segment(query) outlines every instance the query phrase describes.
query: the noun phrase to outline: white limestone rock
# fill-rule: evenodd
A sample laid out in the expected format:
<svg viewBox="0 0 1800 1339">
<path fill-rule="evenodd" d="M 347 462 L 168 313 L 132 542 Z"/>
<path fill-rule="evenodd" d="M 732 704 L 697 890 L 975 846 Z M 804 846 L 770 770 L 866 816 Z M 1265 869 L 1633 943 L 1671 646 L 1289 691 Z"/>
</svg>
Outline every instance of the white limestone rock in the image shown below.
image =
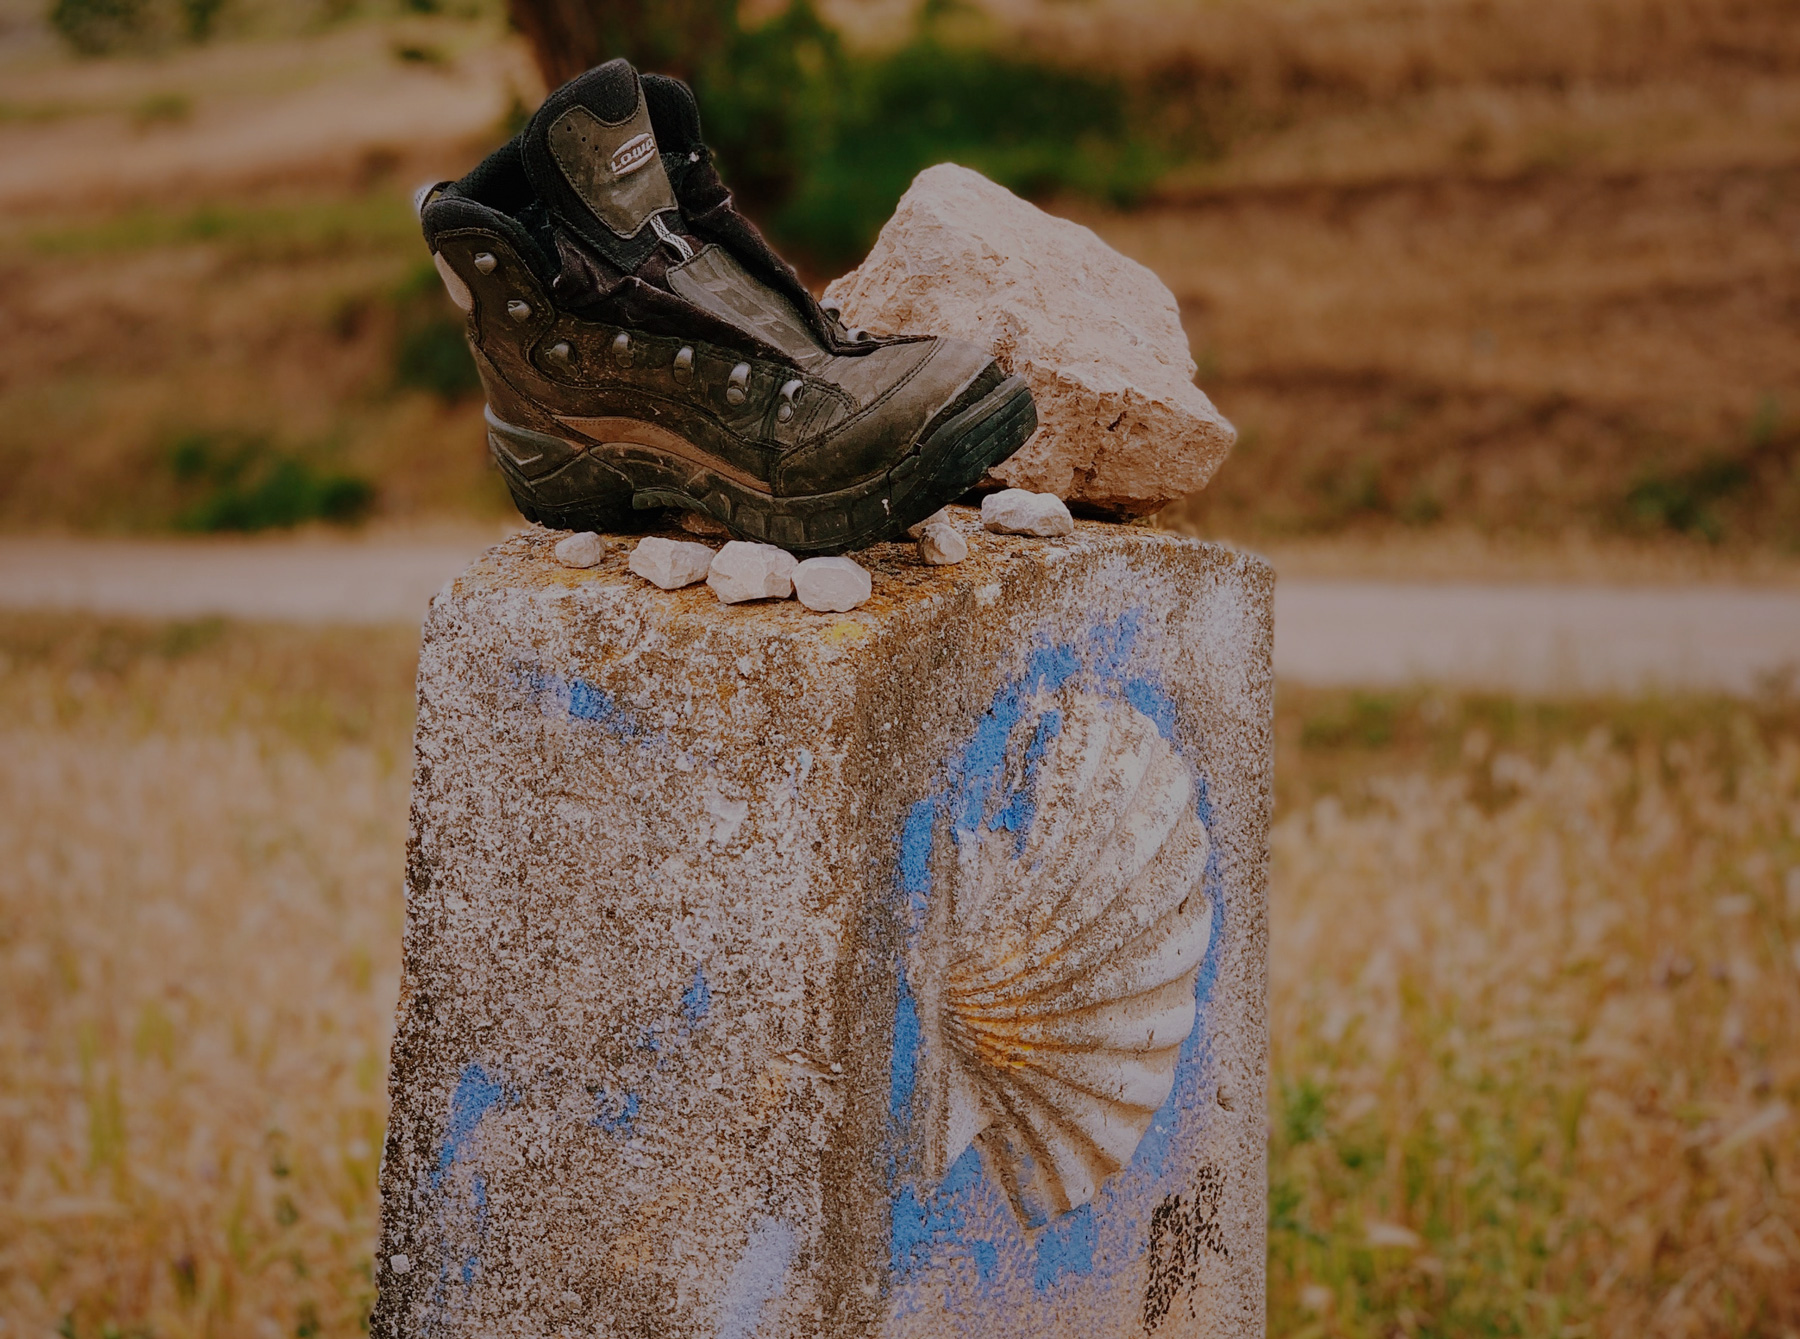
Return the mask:
<svg viewBox="0 0 1800 1339">
<path fill-rule="evenodd" d="M 1032 492 L 1017 488 L 1003 490 L 983 498 L 981 515 L 984 528 L 995 533 L 1048 537 L 1065 536 L 1074 532 L 1073 519 L 1066 505 L 1054 494 Z"/>
<path fill-rule="evenodd" d="M 556 558 L 564 566 L 580 569 L 593 568 L 604 559 L 607 549 L 605 542 L 594 532 L 579 532 L 566 537 L 556 544 L 553 551 Z"/>
<path fill-rule="evenodd" d="M 664 590 L 678 589 L 706 579 L 715 555 L 707 545 L 646 535 L 634 548 L 628 564 L 632 572 Z"/>
<path fill-rule="evenodd" d="M 947 508 L 940 508 L 929 516 L 908 528 L 907 533 L 913 539 L 919 539 L 930 526 L 949 523 L 951 518 Z"/>
<path fill-rule="evenodd" d="M 793 594 L 793 575 L 798 562 L 793 555 L 775 546 L 755 542 L 734 540 L 726 544 L 713 556 L 706 580 L 722 603 L 730 604 L 763 599 L 787 599 Z"/>
<path fill-rule="evenodd" d="M 1205 485 L 1236 441 L 1235 430 L 1194 383 L 1195 368 L 1174 296 L 1151 270 L 1119 254 L 1085 226 L 1051 216 L 969 169 L 945 163 L 919 173 L 862 266 L 827 286 L 849 323 L 878 330 L 951 336 L 989 347 L 1008 369 L 1026 377 L 1036 400 L 1040 429 L 1017 453 L 989 471 L 988 481 L 1057 495 L 1117 520 L 1147 515 Z"/>
<path fill-rule="evenodd" d="M 967 540 L 949 523 L 939 523 L 926 527 L 918 537 L 918 546 L 921 559 L 930 566 L 947 566 L 963 562 L 968 556 Z"/>
<path fill-rule="evenodd" d="M 806 608 L 820 612 L 847 612 L 867 601 L 872 593 L 872 581 L 869 572 L 851 559 L 843 557 L 814 557 L 800 562 L 793 570 L 792 582 L 795 595 Z"/>
</svg>

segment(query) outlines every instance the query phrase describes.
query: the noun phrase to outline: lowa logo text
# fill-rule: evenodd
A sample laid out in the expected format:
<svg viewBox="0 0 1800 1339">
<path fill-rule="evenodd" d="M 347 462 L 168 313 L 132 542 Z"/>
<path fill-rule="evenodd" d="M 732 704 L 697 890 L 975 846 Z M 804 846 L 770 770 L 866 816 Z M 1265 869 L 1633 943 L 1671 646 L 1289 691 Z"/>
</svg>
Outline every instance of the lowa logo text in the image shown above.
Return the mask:
<svg viewBox="0 0 1800 1339">
<path fill-rule="evenodd" d="M 647 133 L 637 135 L 620 146 L 611 157 L 609 166 L 614 177 L 622 177 L 642 167 L 656 155 L 656 145 L 652 136 Z"/>
</svg>

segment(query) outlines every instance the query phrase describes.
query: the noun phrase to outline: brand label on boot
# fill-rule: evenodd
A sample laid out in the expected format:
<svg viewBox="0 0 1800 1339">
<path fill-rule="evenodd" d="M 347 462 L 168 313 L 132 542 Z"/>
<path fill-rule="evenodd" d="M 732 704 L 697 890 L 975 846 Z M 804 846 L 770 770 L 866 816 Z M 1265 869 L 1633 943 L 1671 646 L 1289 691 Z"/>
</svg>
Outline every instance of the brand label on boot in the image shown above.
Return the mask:
<svg viewBox="0 0 1800 1339">
<path fill-rule="evenodd" d="M 656 156 L 656 142 L 649 133 L 635 135 L 614 151 L 609 162 L 609 168 L 615 178 L 623 177 L 643 167 Z"/>
</svg>

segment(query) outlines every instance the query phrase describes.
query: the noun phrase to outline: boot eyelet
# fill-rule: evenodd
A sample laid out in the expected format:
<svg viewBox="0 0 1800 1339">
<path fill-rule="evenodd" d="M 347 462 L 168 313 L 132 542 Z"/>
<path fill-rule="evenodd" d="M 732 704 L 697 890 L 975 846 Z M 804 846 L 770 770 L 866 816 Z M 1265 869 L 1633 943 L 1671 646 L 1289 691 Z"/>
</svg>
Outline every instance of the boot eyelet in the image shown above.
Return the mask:
<svg viewBox="0 0 1800 1339">
<path fill-rule="evenodd" d="M 493 273 L 498 263 L 496 257 L 490 252 L 477 252 L 472 259 L 475 267 L 481 274 L 485 275 Z"/>
<path fill-rule="evenodd" d="M 624 331 L 619 331 L 612 344 L 612 349 L 615 362 L 621 367 L 630 367 L 634 361 L 634 355 L 629 334 Z"/>
<path fill-rule="evenodd" d="M 532 310 L 529 304 L 519 299 L 510 299 L 506 307 L 507 314 L 514 322 L 521 323 L 528 321 L 532 314 Z"/>
<path fill-rule="evenodd" d="M 570 366 L 572 359 L 572 351 L 570 345 L 566 342 L 560 341 L 548 347 L 545 354 L 552 362 L 566 369 Z"/>
<path fill-rule="evenodd" d="M 800 379 L 791 379 L 780 388 L 779 394 L 782 402 L 777 411 L 778 420 L 784 423 L 789 421 L 794 417 L 795 403 L 804 384 Z"/>
<path fill-rule="evenodd" d="M 747 384 L 750 372 L 750 365 L 746 362 L 740 362 L 729 373 L 725 396 L 728 403 L 736 407 L 744 404 L 747 398 Z"/>
<path fill-rule="evenodd" d="M 692 380 L 694 355 L 691 347 L 683 346 L 675 356 L 672 368 L 672 373 L 677 380 L 685 382 Z"/>
</svg>

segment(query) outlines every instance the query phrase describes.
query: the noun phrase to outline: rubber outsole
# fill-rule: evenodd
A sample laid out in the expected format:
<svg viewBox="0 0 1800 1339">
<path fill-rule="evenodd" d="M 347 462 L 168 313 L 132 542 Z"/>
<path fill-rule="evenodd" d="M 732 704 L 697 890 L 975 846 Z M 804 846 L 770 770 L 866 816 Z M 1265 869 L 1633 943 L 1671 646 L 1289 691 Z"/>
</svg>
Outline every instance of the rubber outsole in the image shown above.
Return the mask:
<svg viewBox="0 0 1800 1339">
<path fill-rule="evenodd" d="M 740 537 L 806 553 L 840 552 L 903 536 L 907 528 L 971 489 L 990 467 L 1014 453 L 1037 427 L 1036 407 L 1024 379 L 1015 375 L 935 429 L 887 471 L 842 491 L 794 497 L 777 497 L 734 474 L 695 465 L 694 460 L 635 443 L 578 444 L 565 438 L 509 425 L 487 411 L 489 446 L 523 517 L 554 528 L 618 532 L 645 528 L 656 521 L 655 509 L 674 507 L 706 514 Z"/>
</svg>

